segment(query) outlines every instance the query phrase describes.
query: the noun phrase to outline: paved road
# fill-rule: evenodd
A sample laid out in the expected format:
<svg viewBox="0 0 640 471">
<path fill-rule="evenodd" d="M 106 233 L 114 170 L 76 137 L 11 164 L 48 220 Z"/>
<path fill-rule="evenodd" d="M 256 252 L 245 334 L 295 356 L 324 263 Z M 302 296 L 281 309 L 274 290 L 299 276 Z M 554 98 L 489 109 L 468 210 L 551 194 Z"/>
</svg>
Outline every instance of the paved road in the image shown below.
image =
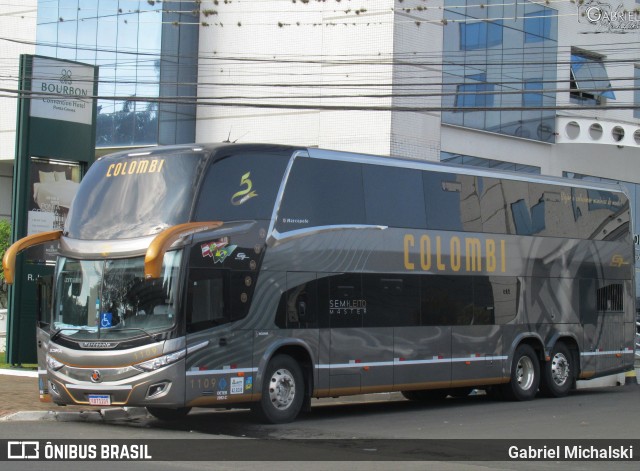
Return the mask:
<svg viewBox="0 0 640 471">
<path fill-rule="evenodd" d="M 554 461 L 476 461 L 474 453 L 484 457 L 482 446 L 541 445 L 551 447 L 556 444 L 573 443 L 586 446 L 593 440 L 610 440 L 596 443 L 621 445 L 634 438 L 636 461 L 640 456 L 640 434 L 637 426 L 640 409 L 640 386 L 581 390 L 563 399 L 540 399 L 524 403 L 494 402 L 483 396 L 447 400 L 443 403 L 424 405 L 401 400 L 357 404 L 349 403 L 317 405 L 295 423 L 277 426 L 257 424 L 249 411 L 217 411 L 197 410 L 180 424 L 166 424 L 144 416 L 126 419 L 77 421 L 68 415 L 64 421 L 0 421 L 0 439 L 76 440 L 91 439 L 98 443 L 114 443 L 118 440 L 167 439 L 156 452 L 169 459 L 182 453 L 202 451 L 208 461 L 99 462 L 91 463 L 91 471 L 124 469 L 147 470 L 171 469 L 272 470 L 378 469 L 493 470 L 598 470 L 602 469 L 639 470 L 640 462 Z M 12 462 L 0 463 L 3 470 L 43 469 L 43 462 Z M 54 462 L 45 464 L 47 469 L 87 469 L 87 463 Z M 404 461 L 438 455 L 439 462 Z M 499 439 L 492 442 L 470 442 L 463 439 Z M 464 460 L 459 458 L 461 452 L 471 453 Z M 247 445 L 247 439 L 263 439 Z M 447 439 L 445 443 L 426 440 Z M 309 439 L 315 442 L 291 442 Z M 293 458 L 300 461 L 284 461 Z"/>
</svg>

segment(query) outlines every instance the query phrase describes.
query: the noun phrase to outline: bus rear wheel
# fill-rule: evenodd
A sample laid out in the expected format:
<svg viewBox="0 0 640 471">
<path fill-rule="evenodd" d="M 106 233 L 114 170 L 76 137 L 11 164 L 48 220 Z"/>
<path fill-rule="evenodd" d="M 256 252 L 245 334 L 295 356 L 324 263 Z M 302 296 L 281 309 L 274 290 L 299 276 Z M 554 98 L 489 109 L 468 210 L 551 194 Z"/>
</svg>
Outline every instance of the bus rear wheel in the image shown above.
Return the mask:
<svg viewBox="0 0 640 471">
<path fill-rule="evenodd" d="M 501 387 L 502 396 L 508 400 L 526 401 L 534 399 L 540 383 L 540 367 L 537 355 L 532 347 L 526 344 L 521 344 L 515 350 L 511 368 L 511 381 Z"/>
<path fill-rule="evenodd" d="M 548 397 L 561 397 L 566 396 L 573 387 L 575 375 L 572 360 L 573 357 L 568 347 L 562 342 L 557 342 L 551 353 L 550 358 L 543 366 L 543 370 L 542 379 L 540 387 L 542 394 Z"/>
<path fill-rule="evenodd" d="M 305 392 L 305 387 L 302 370 L 297 361 L 290 356 L 281 354 L 273 357 L 266 368 L 263 381 L 261 399 L 255 410 L 264 421 L 274 424 L 287 423 L 295 420 L 302 408 Z"/>
<path fill-rule="evenodd" d="M 185 417 L 190 411 L 192 407 L 172 408 L 146 407 L 147 411 L 154 417 L 160 420 L 169 422 L 179 420 Z"/>
</svg>

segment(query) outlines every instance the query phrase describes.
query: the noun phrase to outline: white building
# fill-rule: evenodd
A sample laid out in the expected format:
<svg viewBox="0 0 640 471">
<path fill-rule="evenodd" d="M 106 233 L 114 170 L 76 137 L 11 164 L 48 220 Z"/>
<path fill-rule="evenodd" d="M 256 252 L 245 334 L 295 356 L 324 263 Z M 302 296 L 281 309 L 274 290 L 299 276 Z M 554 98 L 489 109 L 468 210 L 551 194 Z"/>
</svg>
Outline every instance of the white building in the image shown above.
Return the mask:
<svg viewBox="0 0 640 471">
<path fill-rule="evenodd" d="M 620 21 L 609 21 L 607 8 L 621 14 L 617 4 L 589 11 L 590 24 L 582 15 L 591 4 L 580 5 L 570 1 L 519 2 L 517 4 L 480 0 L 354 0 L 286 3 L 280 1 L 202 3 L 202 11 L 209 8 L 216 13 L 200 17 L 209 24 L 200 28 L 197 141 L 283 142 L 440 161 L 452 154 L 538 167 L 541 173 L 558 176 L 569 173 L 640 183 L 640 112 L 629 107 L 638 101 L 633 89 L 638 82 L 635 58 L 639 57 L 634 45 L 640 37 L 638 29 L 626 29 Z M 633 13 L 634 1 L 620 1 L 620 5 L 630 11 L 626 27 L 640 28 L 640 15 Z M 221 103 L 260 103 L 268 108 L 215 106 Z M 310 109 L 278 108 L 285 105 L 307 105 Z M 495 111 L 471 111 L 472 106 L 484 106 Z M 401 107 L 414 107 L 425 111 L 398 111 Z M 385 111 L 366 111 L 358 108 L 377 107 Z M 584 73 L 607 73 L 590 79 Z M 349 110 L 313 109 L 333 106 Z M 441 112 L 440 107 L 449 107 L 455 111 Z M 628 106 L 626 109 L 609 109 L 612 106 Z M 570 88 L 575 85 L 587 92 Z M 551 109 L 539 111 L 540 105 Z"/>
<path fill-rule="evenodd" d="M 35 50 L 37 0 L 26 0 L 18 3 L 3 5 L 0 17 L 0 28 L 4 39 L 0 43 L 0 63 L 3 71 L 0 77 L 0 88 L 4 90 L 0 95 L 0 219 L 10 219 L 11 212 L 13 161 L 15 157 L 15 144 L 17 96 L 13 91 L 18 89 L 19 54 L 33 54 Z"/>
</svg>

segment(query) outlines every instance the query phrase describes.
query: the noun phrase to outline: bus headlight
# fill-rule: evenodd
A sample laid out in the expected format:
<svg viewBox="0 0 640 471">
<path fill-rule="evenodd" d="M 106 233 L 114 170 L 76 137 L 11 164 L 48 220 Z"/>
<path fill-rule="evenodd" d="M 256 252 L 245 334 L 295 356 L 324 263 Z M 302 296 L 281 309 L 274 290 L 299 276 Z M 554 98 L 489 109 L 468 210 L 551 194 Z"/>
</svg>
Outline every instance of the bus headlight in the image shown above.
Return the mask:
<svg viewBox="0 0 640 471">
<path fill-rule="evenodd" d="M 65 365 L 54 358 L 48 354 L 47 354 L 46 358 L 46 362 L 49 369 L 56 371 L 60 369 Z"/>
<path fill-rule="evenodd" d="M 159 357 L 134 365 L 134 367 L 143 371 L 147 372 L 156 370 L 162 368 L 178 361 L 186 356 L 186 348 L 169 354 L 163 355 Z"/>
</svg>

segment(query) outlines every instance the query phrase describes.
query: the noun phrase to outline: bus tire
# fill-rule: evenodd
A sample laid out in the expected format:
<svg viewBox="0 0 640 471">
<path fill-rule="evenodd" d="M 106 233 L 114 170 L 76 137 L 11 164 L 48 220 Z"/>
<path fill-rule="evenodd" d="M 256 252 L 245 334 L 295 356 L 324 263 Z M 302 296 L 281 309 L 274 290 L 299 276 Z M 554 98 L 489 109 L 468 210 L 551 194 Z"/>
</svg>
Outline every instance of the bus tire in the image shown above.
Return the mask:
<svg viewBox="0 0 640 471">
<path fill-rule="evenodd" d="M 544 363 L 540 388 L 542 394 L 548 397 L 565 397 L 574 386 L 575 370 L 573 363 L 573 355 L 567 346 L 562 342 L 557 342 L 550 355 L 550 360 Z"/>
<path fill-rule="evenodd" d="M 175 421 L 179 420 L 185 417 L 190 411 L 192 407 L 172 408 L 148 407 L 146 408 L 148 413 L 159 420 L 168 422 Z"/>
<path fill-rule="evenodd" d="M 510 400 L 524 401 L 534 399 L 540 383 L 540 367 L 537 355 L 532 347 L 526 344 L 521 344 L 516 349 L 514 353 L 511 369 L 510 382 L 502 386 L 502 392 L 505 399 Z"/>
<path fill-rule="evenodd" d="M 260 401 L 255 409 L 259 416 L 267 423 L 278 424 L 292 422 L 298 415 L 304 403 L 305 389 L 304 379 L 301 367 L 296 360 L 287 355 L 280 354 L 273 357 L 266 368 L 262 386 L 262 392 Z"/>
</svg>

